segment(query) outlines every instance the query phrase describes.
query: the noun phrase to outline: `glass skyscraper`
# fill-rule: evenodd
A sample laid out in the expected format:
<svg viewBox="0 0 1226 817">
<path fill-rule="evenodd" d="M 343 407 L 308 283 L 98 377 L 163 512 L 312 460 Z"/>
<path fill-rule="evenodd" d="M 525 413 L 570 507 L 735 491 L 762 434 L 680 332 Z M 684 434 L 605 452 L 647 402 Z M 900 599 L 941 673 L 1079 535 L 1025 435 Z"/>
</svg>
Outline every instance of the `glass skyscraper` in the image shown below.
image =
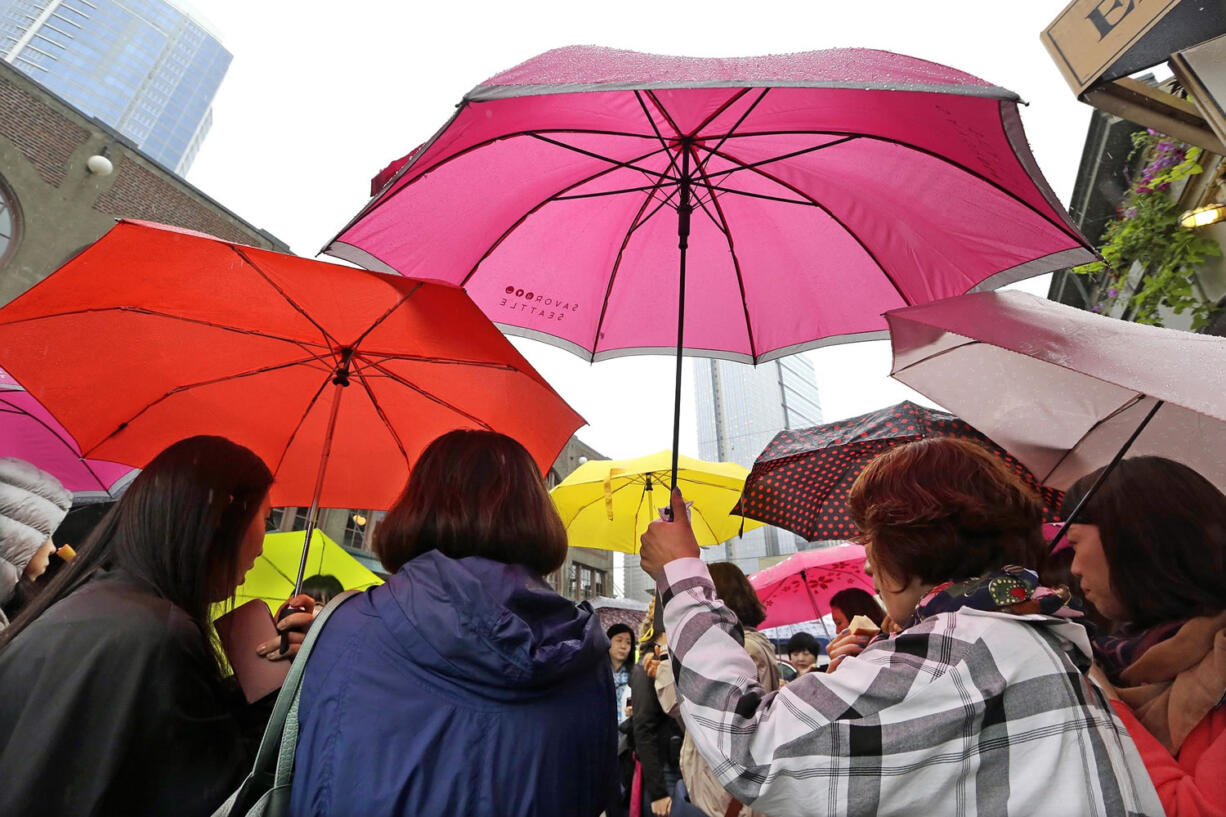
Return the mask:
<svg viewBox="0 0 1226 817">
<path fill-rule="evenodd" d="M 731 361 L 697 358 L 693 360 L 696 400 L 699 455 L 703 460 L 735 462 L 749 468 L 776 433 L 785 429 L 803 428 L 823 423 L 814 365 L 805 355 L 791 355 L 756 367 Z M 806 543 L 802 538 L 790 532 L 769 526 L 750 531 L 726 544 L 702 549 L 702 556 L 709 561 L 733 560 L 748 574 L 758 570 L 760 558 L 793 553 Z M 626 597 L 642 600 L 651 588 L 651 580 L 638 567 L 638 555 L 624 557 Z"/>
<path fill-rule="evenodd" d="M 144 153 L 182 176 L 187 172 L 211 123 L 211 103 L 233 58 L 216 37 L 176 5 L 162 0 L 0 0 L 0 53 L 6 61 L 88 115 L 102 121 L 132 141 Z"/>
</svg>

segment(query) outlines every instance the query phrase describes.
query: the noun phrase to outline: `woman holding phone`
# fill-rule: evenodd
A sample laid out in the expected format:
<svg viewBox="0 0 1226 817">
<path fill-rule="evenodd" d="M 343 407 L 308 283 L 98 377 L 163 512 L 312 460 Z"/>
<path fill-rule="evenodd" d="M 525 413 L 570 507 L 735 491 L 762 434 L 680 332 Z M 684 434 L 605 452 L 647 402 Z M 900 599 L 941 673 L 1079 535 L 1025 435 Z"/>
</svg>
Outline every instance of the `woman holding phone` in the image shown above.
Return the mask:
<svg viewBox="0 0 1226 817">
<path fill-rule="evenodd" d="M 210 644 L 210 605 L 228 599 L 261 552 L 272 474 L 254 453 L 224 438 L 200 436 L 174 443 L 151 461 L 79 549 L 78 555 L 0 636 L 0 756 L 5 781 L 0 787 L 0 814 L 208 815 L 244 777 L 268 713 L 247 705 L 223 684 L 219 656 Z M 286 618 L 279 628 L 303 630 L 310 624 L 309 613 Z M 303 635 L 294 632 L 295 650 Z"/>
</svg>

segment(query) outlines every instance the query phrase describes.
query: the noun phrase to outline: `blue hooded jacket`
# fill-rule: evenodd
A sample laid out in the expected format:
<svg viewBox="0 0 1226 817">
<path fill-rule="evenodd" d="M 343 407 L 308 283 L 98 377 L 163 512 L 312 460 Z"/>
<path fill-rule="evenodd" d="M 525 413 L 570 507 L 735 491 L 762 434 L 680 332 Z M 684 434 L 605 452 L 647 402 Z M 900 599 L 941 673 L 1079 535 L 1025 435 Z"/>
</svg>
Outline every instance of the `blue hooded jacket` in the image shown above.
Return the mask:
<svg viewBox="0 0 1226 817">
<path fill-rule="evenodd" d="M 526 568 L 475 557 L 454 560 L 432 550 L 410 561 L 386 583 L 342 604 L 321 632 L 305 672 L 299 712 L 300 727 L 290 810 L 293 816 L 387 815 L 497 817 L 552 815 L 596 816 L 614 801 L 616 789 L 616 723 L 608 641 L 591 607 L 562 598 Z"/>
</svg>

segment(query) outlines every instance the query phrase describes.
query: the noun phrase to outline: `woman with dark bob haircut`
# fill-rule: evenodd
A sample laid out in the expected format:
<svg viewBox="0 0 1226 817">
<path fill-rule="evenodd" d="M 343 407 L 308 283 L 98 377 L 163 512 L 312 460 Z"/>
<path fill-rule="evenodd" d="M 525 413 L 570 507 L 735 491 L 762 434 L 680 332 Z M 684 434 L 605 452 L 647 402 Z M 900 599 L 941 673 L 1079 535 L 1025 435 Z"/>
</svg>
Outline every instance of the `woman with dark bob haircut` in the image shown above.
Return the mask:
<svg viewBox="0 0 1226 817">
<path fill-rule="evenodd" d="M 1109 682 L 1118 688 L 1114 704 L 1136 742 L 1168 815 L 1226 815 L 1226 708 L 1221 705 L 1226 695 L 1226 496 L 1207 479 L 1181 463 L 1153 456 L 1121 460 L 1086 503 L 1067 533 L 1075 554 L 1071 567 L 1086 597 L 1114 627 L 1094 642 L 1096 657 Z M 1082 477 L 1064 496 L 1065 514 L 1077 506 L 1102 471 Z"/>
<path fill-rule="evenodd" d="M 679 493 L 673 497 L 675 523 L 654 522 L 643 538 L 642 563 L 657 579 L 672 643 L 682 715 L 696 746 L 734 797 L 774 817 L 811 814 L 817 802 L 824 813 L 856 815 L 933 813 L 1161 815 L 1161 806 L 1135 747 L 1101 690 L 1086 677 L 1092 660 L 1089 639 L 1067 604 L 1067 590 L 1042 587 L 1032 569 L 1042 550 L 1040 501 L 1000 460 L 972 442 L 930 438 L 889 449 L 867 466 L 850 489 L 849 508 L 869 555 L 866 567 L 900 632 L 866 644 L 851 632 L 832 643 L 828 652 L 842 661 L 834 672 L 804 674 L 777 692 L 762 687 L 736 638 L 736 619 L 719 598 L 698 550 Z"/>
<path fill-rule="evenodd" d="M 0 637 L 0 814 L 60 814 L 205 815 L 212 813 L 248 772 L 268 709 L 247 706 L 241 695 L 223 685 L 219 658 L 211 643 L 210 606 L 229 599 L 262 550 L 272 474 L 252 451 L 220 437 L 198 436 L 175 443 L 152 459 L 78 549 L 78 554 Z M 309 613 L 291 616 L 303 630 L 310 624 Z"/>
<path fill-rule="evenodd" d="M 531 455 L 514 439 L 489 431 L 453 431 L 431 442 L 415 464 L 404 492 L 375 530 L 375 549 L 391 575 L 387 582 L 339 606 L 318 639 L 302 684 L 292 815 L 464 815 L 484 817 L 550 814 L 596 817 L 616 798 L 616 721 L 608 639 L 591 607 L 562 598 L 541 578 L 563 565 L 567 536 Z"/>
</svg>

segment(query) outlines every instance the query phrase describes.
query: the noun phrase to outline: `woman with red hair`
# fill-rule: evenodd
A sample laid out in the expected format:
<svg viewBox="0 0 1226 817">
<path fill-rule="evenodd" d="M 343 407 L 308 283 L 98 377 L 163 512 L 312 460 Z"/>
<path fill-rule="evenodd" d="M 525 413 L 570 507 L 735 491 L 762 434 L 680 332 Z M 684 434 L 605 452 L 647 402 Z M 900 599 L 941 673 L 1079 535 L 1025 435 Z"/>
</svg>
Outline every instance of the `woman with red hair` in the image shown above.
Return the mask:
<svg viewBox="0 0 1226 817">
<path fill-rule="evenodd" d="M 848 504 L 868 553 L 867 568 L 892 619 L 904 627 L 898 635 L 877 637 L 860 651 L 849 649 L 835 672 L 805 674 L 779 691 L 764 690 L 737 639 L 737 620 L 717 596 L 690 529 L 680 494 L 673 495 L 674 522 L 654 522 L 643 538 L 642 564 L 657 579 L 673 653 L 676 686 L 689 735 L 728 791 L 740 801 L 774 817 L 819 813 L 858 815 L 932 813 L 1158 815 L 1163 811 L 1134 745 L 1103 693 L 1086 678 L 1092 655 L 1087 633 L 1076 621 L 1067 590 L 1043 587 L 1034 571 L 1043 549 L 1040 500 L 989 452 L 970 442 L 931 438 L 897 447 L 870 463 L 853 485 Z"/>
</svg>

